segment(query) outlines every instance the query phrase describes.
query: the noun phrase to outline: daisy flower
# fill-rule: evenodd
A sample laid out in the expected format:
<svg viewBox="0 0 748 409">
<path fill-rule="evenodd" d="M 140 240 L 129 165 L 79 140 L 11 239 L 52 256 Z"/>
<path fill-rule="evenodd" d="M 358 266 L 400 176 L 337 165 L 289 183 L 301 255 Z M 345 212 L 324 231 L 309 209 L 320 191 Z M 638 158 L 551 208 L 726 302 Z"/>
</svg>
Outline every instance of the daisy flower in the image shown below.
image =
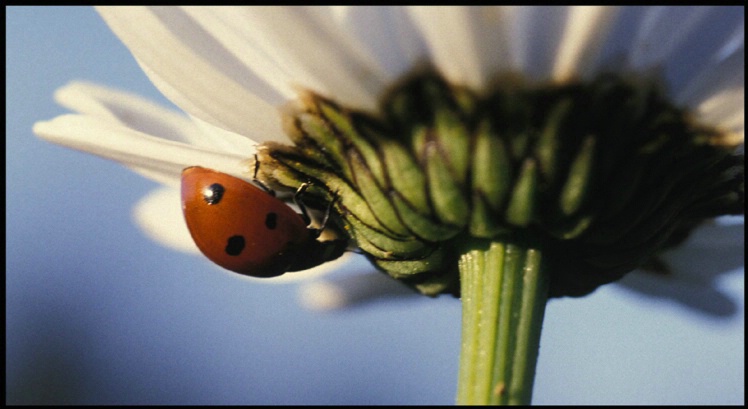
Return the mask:
<svg viewBox="0 0 748 409">
<path fill-rule="evenodd" d="M 663 251 L 680 244 L 702 219 L 743 212 L 742 150 L 743 136 L 744 24 L 742 8 L 708 7 L 118 7 L 98 9 L 159 90 L 186 113 L 186 117 L 125 93 L 92 84 L 73 83 L 57 92 L 57 101 L 78 113 L 35 124 L 34 131 L 44 139 L 119 161 L 135 171 L 167 186 L 138 204 L 138 221 L 154 238 L 178 248 L 195 250 L 186 228 L 164 229 L 162 215 L 181 219 L 177 190 L 185 167 L 201 166 L 289 194 L 305 184 L 304 203 L 331 216 L 330 232 L 357 247 L 381 269 L 426 295 L 452 293 L 463 298 L 463 343 L 458 398 L 461 403 L 529 403 L 546 296 L 583 295 L 641 265 Z M 356 286 L 332 286 L 321 299 L 357 298 L 339 290 Z M 315 268 L 319 272 L 342 267 L 351 253 Z M 389 293 L 392 280 L 378 287 Z M 283 276 L 312 277 L 306 272 Z"/>
</svg>

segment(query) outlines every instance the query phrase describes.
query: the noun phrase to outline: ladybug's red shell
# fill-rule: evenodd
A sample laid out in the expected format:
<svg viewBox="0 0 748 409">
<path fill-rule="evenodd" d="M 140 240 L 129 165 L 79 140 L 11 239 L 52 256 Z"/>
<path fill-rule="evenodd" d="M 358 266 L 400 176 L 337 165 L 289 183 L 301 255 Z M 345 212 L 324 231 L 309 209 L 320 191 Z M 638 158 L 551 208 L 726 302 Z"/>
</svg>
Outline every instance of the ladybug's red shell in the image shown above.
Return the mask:
<svg viewBox="0 0 748 409">
<path fill-rule="evenodd" d="M 297 257 L 303 257 L 308 244 L 315 240 L 301 216 L 283 202 L 250 183 L 232 176 L 200 167 L 190 167 L 183 170 L 181 189 L 182 207 L 188 228 L 196 244 L 206 257 L 220 266 L 237 273 L 259 277 L 270 277 L 282 274 L 294 263 Z"/>
</svg>

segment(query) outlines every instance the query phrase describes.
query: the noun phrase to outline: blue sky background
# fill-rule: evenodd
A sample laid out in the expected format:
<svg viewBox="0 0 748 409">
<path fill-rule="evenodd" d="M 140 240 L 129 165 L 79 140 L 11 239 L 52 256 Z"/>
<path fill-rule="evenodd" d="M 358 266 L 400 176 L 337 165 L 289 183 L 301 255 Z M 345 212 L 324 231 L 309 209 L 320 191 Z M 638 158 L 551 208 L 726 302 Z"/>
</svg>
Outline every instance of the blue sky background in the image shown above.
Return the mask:
<svg viewBox="0 0 748 409">
<path fill-rule="evenodd" d="M 7 11 L 6 144 L 6 398 L 8 403 L 136 404 L 450 404 L 455 401 L 461 305 L 451 297 L 386 300 L 332 313 L 311 312 L 297 305 L 296 285 L 257 285 L 225 273 L 199 257 L 178 253 L 157 245 L 142 235 L 130 217 L 134 203 L 157 185 L 115 163 L 39 141 L 31 132 L 32 123 L 66 112 L 53 102 L 53 90 L 76 78 L 119 87 L 166 104 L 127 51 L 90 7 L 9 7 Z M 744 273 L 743 228 L 741 218 L 737 226 L 727 227 L 724 242 L 710 254 L 693 247 L 673 263 L 707 284 L 675 287 L 633 276 L 621 284 L 608 286 L 583 299 L 552 300 L 547 307 L 533 403 L 580 404 L 744 404 Z M 714 275 L 715 265 L 731 271 Z"/>
</svg>

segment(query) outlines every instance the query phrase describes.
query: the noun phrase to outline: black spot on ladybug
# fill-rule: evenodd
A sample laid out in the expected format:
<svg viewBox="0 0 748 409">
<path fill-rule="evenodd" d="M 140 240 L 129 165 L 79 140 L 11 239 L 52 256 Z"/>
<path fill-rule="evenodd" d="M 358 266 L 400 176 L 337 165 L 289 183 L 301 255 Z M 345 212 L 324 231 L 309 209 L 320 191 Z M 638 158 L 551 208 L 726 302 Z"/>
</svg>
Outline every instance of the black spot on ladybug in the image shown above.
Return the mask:
<svg viewBox="0 0 748 409">
<path fill-rule="evenodd" d="M 203 197 L 206 203 L 210 205 L 218 204 L 221 200 L 225 192 L 225 188 L 220 184 L 214 183 L 203 190 Z"/>
<path fill-rule="evenodd" d="M 268 229 L 272 230 L 276 228 L 277 224 L 277 214 L 273 212 L 269 212 L 271 213 L 268 213 L 265 220 L 265 224 Z"/>
<path fill-rule="evenodd" d="M 244 237 L 240 235 L 230 237 L 227 241 L 225 249 L 226 254 L 233 256 L 238 256 L 243 250 L 245 246 L 245 241 Z"/>
</svg>

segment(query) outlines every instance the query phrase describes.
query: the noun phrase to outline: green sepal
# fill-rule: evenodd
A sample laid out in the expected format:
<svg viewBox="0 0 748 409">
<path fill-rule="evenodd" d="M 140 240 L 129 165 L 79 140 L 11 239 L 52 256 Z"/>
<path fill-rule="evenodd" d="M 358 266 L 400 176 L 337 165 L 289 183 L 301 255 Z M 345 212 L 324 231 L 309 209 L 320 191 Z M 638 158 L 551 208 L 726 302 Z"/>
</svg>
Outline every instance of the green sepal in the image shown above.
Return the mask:
<svg viewBox="0 0 748 409">
<path fill-rule="evenodd" d="M 462 230 L 462 226 L 454 226 L 441 223 L 411 207 L 400 195 L 403 191 L 395 191 L 390 194 L 390 198 L 404 225 L 416 236 L 427 241 L 439 241 L 448 239 L 456 235 Z"/>
<path fill-rule="evenodd" d="M 364 160 L 367 166 L 379 185 L 385 185 L 384 169 L 377 151 L 361 132 L 359 132 L 353 124 L 352 119 L 347 115 L 340 111 L 338 107 L 333 107 L 326 103 L 320 101 L 319 108 L 323 116 L 330 121 L 330 122 L 338 132 L 346 137 L 347 141 L 353 145 Z"/>
<path fill-rule="evenodd" d="M 439 146 L 439 151 L 448 152 L 448 155 L 442 155 L 441 161 L 448 166 L 451 172 L 452 179 L 458 184 L 464 184 L 466 180 L 468 171 L 471 163 L 470 153 L 470 136 L 464 121 L 456 112 L 446 109 L 441 109 L 435 113 L 435 122 L 433 130 L 434 140 Z"/>
<path fill-rule="evenodd" d="M 393 139 L 378 136 L 377 140 L 384 163 L 390 174 L 389 183 L 393 190 L 400 193 L 405 200 L 417 211 L 424 214 L 430 214 L 430 208 L 428 202 L 428 197 L 426 191 L 426 177 L 421 168 L 417 163 L 414 156 L 405 147 L 401 142 Z"/>
<path fill-rule="evenodd" d="M 596 219 L 594 213 L 589 215 L 581 215 L 574 218 L 563 219 L 563 220 L 560 224 L 549 227 L 549 233 L 558 239 L 567 240 L 576 238 L 585 233 L 590 226 Z"/>
<path fill-rule="evenodd" d="M 508 231 L 507 227 L 502 222 L 501 213 L 497 212 L 488 205 L 487 200 L 480 194 L 474 191 L 473 204 L 470 217 L 469 232 L 471 236 L 479 238 L 492 238 Z"/>
<path fill-rule="evenodd" d="M 366 225 L 369 229 L 379 231 L 391 236 L 397 236 L 397 234 L 387 229 L 376 217 L 365 200 L 356 189 L 334 173 L 319 167 L 315 167 L 313 163 L 307 163 L 303 158 L 299 158 L 291 153 L 285 151 L 283 147 L 279 146 L 270 153 L 274 161 L 264 161 L 273 164 L 274 168 L 269 171 L 263 167 L 264 173 L 272 183 L 272 185 L 280 185 L 295 189 L 300 184 L 299 179 L 307 179 L 325 180 L 325 185 L 313 183 L 306 193 L 313 196 L 327 196 L 328 202 L 337 197 L 336 207 L 339 207 L 344 215 L 351 214 L 361 225 Z M 265 150 L 257 150 L 261 158 L 265 155 Z M 307 176 L 304 178 L 300 177 L 299 174 Z"/>
<path fill-rule="evenodd" d="M 355 238 L 362 250 L 376 257 L 386 259 L 394 258 L 398 259 L 414 257 L 419 258 L 430 252 L 434 245 L 433 244 L 424 242 L 414 237 L 398 238 L 392 237 L 382 231 L 376 230 L 365 224 L 350 213 L 344 217 L 345 222 L 349 223 Z"/>
<path fill-rule="evenodd" d="M 582 206 L 588 195 L 592 182 L 595 153 L 595 137 L 589 136 L 583 143 L 581 148 L 571 165 L 566 181 L 560 193 L 560 209 L 563 215 L 569 216 L 577 212 Z"/>
<path fill-rule="evenodd" d="M 321 167 L 336 167 L 338 166 L 329 160 L 329 159 L 319 147 L 316 142 L 307 135 L 307 131 L 303 129 L 301 121 L 296 115 L 301 115 L 301 111 L 292 115 L 287 115 L 283 116 L 282 127 L 287 134 L 297 147 L 296 152 L 297 156 L 300 154 L 306 159 L 312 162 L 316 162 Z M 262 151 L 267 152 L 275 150 L 290 152 L 288 149 L 283 149 L 285 145 L 275 142 L 267 142 L 258 146 L 258 156 Z M 268 165 L 273 162 L 261 161 L 262 165 Z"/>
<path fill-rule="evenodd" d="M 352 172 L 346 160 L 346 150 L 342 142 L 336 135 L 324 119 L 315 114 L 305 112 L 297 115 L 299 123 L 300 129 L 304 136 L 318 145 L 320 150 L 326 153 L 337 165 L 342 172 L 344 177 L 348 179 L 352 178 Z"/>
<path fill-rule="evenodd" d="M 511 194 L 506 212 L 506 218 L 507 222 L 513 225 L 523 227 L 528 226 L 535 216 L 536 201 L 538 184 L 538 172 L 537 165 L 534 159 L 528 158 L 523 163 L 519 174 L 515 183 Z"/>
<path fill-rule="evenodd" d="M 485 200 L 494 212 L 499 212 L 502 208 L 512 185 L 512 162 L 507 149 L 501 137 L 492 130 L 489 122 L 485 121 L 478 127 L 475 137 L 474 156 L 472 160 L 472 189 L 474 193 L 480 193 L 480 197 Z"/>
<path fill-rule="evenodd" d="M 459 226 L 464 226 L 468 221 L 470 209 L 464 193 L 458 182 L 454 180 L 452 175 L 437 146 L 433 144 L 426 144 L 423 152 L 421 152 L 426 169 L 426 174 L 430 188 L 429 193 L 436 215 L 443 223 Z"/>
<path fill-rule="evenodd" d="M 395 278 L 406 278 L 415 275 L 432 271 L 437 271 L 443 268 L 444 253 L 440 249 L 436 249 L 430 255 L 416 259 L 374 259 L 374 263 L 379 267 L 386 271 Z"/>
<path fill-rule="evenodd" d="M 397 235 L 406 237 L 411 234 L 404 225 L 400 221 L 391 202 L 386 196 L 361 157 L 355 152 L 350 152 L 349 157 L 350 165 L 353 172 L 353 180 L 362 196 L 365 201 L 379 222 L 389 230 Z"/>
<path fill-rule="evenodd" d="M 535 154 L 540 169 L 548 183 L 553 183 L 557 177 L 557 168 L 559 160 L 560 147 L 564 142 L 562 139 L 563 135 L 562 128 L 565 120 L 573 106 L 573 102 L 571 98 L 566 98 L 557 102 L 549 113 L 544 127 L 541 131 L 535 149 Z"/>
</svg>

